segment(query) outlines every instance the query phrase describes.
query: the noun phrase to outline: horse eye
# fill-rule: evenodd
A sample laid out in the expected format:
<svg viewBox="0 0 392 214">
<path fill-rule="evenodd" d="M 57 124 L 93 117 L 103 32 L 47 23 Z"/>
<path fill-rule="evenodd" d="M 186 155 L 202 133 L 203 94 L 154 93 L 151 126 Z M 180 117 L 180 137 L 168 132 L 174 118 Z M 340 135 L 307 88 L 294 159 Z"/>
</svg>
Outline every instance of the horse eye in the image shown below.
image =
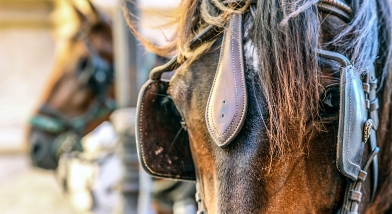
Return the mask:
<svg viewBox="0 0 392 214">
<path fill-rule="evenodd" d="M 163 107 L 163 110 L 165 110 L 169 112 L 172 112 L 170 113 L 174 115 L 173 116 L 181 118 L 181 117 L 180 113 L 179 113 L 177 108 L 171 96 L 169 95 L 167 95 L 167 96 L 163 98 L 161 103 Z"/>
<path fill-rule="evenodd" d="M 83 72 L 87 65 L 88 61 L 88 60 L 87 58 L 83 58 L 79 60 L 77 66 L 78 72 Z"/>
<path fill-rule="evenodd" d="M 320 116 L 324 118 L 328 117 L 332 117 L 337 115 L 339 113 L 339 109 L 340 95 L 339 87 L 335 86 L 334 86 L 327 88 L 321 100 L 321 109 Z"/>
</svg>

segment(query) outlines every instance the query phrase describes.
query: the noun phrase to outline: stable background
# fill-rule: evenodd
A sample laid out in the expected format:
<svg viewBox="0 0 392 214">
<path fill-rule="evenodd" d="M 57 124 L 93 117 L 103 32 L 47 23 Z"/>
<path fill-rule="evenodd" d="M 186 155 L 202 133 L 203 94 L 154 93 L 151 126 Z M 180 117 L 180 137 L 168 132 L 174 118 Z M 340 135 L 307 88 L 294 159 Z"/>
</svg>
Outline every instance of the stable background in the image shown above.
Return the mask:
<svg viewBox="0 0 392 214">
<path fill-rule="evenodd" d="M 43 89 L 46 84 L 54 62 L 56 51 L 61 48 L 62 40 L 66 36 L 69 11 L 65 9 L 65 0 L 0 0 L 0 212 L 16 214 L 51 213 L 75 213 L 62 193 L 58 185 L 53 172 L 35 169 L 30 167 L 25 139 L 25 133 L 27 120 L 36 107 Z M 179 0 L 139 0 L 140 11 L 139 15 L 142 19 L 141 32 L 149 38 L 159 44 L 165 42 L 164 29 L 150 29 L 159 25 L 162 20 L 155 12 L 167 14 L 178 4 Z M 95 5 L 110 13 L 119 8 L 120 0 L 94 0 Z"/>
</svg>

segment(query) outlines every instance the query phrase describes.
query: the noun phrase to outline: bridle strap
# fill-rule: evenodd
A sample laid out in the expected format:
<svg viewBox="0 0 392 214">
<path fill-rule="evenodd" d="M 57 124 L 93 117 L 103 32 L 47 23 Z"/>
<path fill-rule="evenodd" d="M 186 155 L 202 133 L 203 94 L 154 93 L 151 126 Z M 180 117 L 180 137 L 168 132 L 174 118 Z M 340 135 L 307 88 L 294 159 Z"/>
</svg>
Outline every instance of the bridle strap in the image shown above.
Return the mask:
<svg viewBox="0 0 392 214">
<path fill-rule="evenodd" d="M 216 39 L 219 35 L 223 33 L 224 27 L 213 25 L 209 25 L 198 34 L 189 42 L 188 46 L 190 51 L 194 51 L 202 45 L 206 43 L 210 42 Z M 160 80 L 162 74 L 166 72 L 170 72 L 180 67 L 187 59 L 184 56 L 180 63 L 179 59 L 180 57 L 176 54 L 170 61 L 165 64 L 161 66 L 155 67 L 150 73 L 149 79 L 154 80 Z M 252 5 L 256 4 L 258 0 L 250 0 L 246 1 L 242 0 L 226 0 L 221 3 L 225 5 L 231 4 L 244 5 L 242 4 Z M 247 9 L 242 12 L 244 13 L 249 11 L 247 7 L 243 9 Z"/>
<path fill-rule="evenodd" d="M 201 45 L 212 41 L 218 37 L 223 31 L 223 28 L 218 26 L 212 25 L 210 25 L 207 27 L 190 41 L 189 46 L 190 51 L 193 51 L 200 47 Z M 150 73 L 149 79 L 154 80 L 160 80 L 163 73 L 168 72 L 175 70 L 181 66 L 186 59 L 186 58 L 181 62 L 179 61 L 179 57 L 180 56 L 176 55 L 170 61 L 165 64 L 161 66 L 155 67 Z"/>
<path fill-rule="evenodd" d="M 99 54 L 88 39 L 88 35 L 90 30 L 90 26 L 83 26 L 80 31 L 77 32 L 74 39 L 79 40 L 84 44 L 89 53 L 87 63 L 81 72 L 78 81 L 82 84 L 90 88 L 96 94 L 97 98 L 85 114 L 73 119 L 69 119 L 60 112 L 53 108 L 47 103 L 43 104 L 40 108 L 37 115 L 31 118 L 29 122 L 33 127 L 53 133 L 59 133 L 67 130 L 71 130 L 81 136 L 87 123 L 103 114 L 105 114 L 115 110 L 115 103 L 113 99 L 109 98 L 105 98 L 107 91 L 114 80 L 114 72 L 113 65 L 104 60 Z M 101 110 L 102 106 L 105 109 Z"/>
<path fill-rule="evenodd" d="M 78 117 L 73 119 L 69 119 L 63 116 L 62 113 L 53 108 L 47 104 L 43 104 L 39 110 L 37 115 L 31 118 L 29 122 L 34 127 L 53 133 L 58 133 L 62 132 L 66 130 L 71 130 L 76 133 L 82 136 L 86 124 L 93 120 L 94 118 L 99 117 L 108 113 L 116 109 L 115 102 L 113 99 L 102 97 L 104 96 L 99 96 L 94 102 L 86 113 Z"/>
<path fill-rule="evenodd" d="M 352 10 L 345 2 L 344 0 L 320 0 L 320 3 L 328 4 L 342 11 L 343 11 L 348 14 L 351 14 Z"/>
<path fill-rule="evenodd" d="M 371 131 L 368 143 L 369 151 L 372 151 L 377 148 L 376 130 L 377 130 L 379 122 L 378 114 L 378 110 L 379 106 L 377 96 L 376 94 L 377 90 L 377 84 L 378 80 L 377 80 L 374 68 L 373 68 L 366 74 L 364 83 L 363 83 L 366 100 L 366 106 L 368 110 L 368 117 L 373 121 L 373 125 Z M 378 178 L 378 161 L 377 157 L 372 161 L 371 170 L 371 177 L 373 186 L 372 187 L 371 192 L 370 203 L 374 199 L 377 188 Z"/>
<path fill-rule="evenodd" d="M 363 142 L 368 144 L 370 153 L 365 162 L 361 170 L 359 170 L 358 177 L 356 181 L 347 180 L 345 195 L 342 208 L 338 213 L 345 214 L 357 214 L 362 197 L 361 189 L 364 181 L 366 180 L 369 168 L 370 166 L 371 176 L 371 190 L 370 203 L 373 199 L 377 188 L 378 176 L 378 164 L 377 155 L 379 151 L 376 140 L 376 128 L 378 124 L 378 101 L 376 97 L 377 80 L 375 77 L 375 72 L 373 68 L 368 73 L 364 79 L 363 86 L 367 111 L 368 109 L 368 121 L 364 124 L 363 135 Z M 322 50 L 318 50 L 319 56 L 337 61 L 343 66 L 349 66 L 350 64 L 347 58 L 338 53 Z M 372 108 L 370 103 L 375 103 Z"/>
<path fill-rule="evenodd" d="M 351 19 L 350 14 L 343 10 L 335 6 L 330 4 L 330 3 L 321 2 L 317 4 L 319 11 L 325 12 L 336 16 L 340 18 L 346 22 L 349 22 Z"/>
<path fill-rule="evenodd" d="M 367 176 L 367 172 L 371 163 L 378 159 L 376 157 L 380 149 L 377 146 L 370 154 L 364 164 L 363 169 L 359 172 L 358 176 L 358 180 L 356 182 L 352 182 L 348 181 L 346 188 L 344 200 L 342 207 L 342 208 L 339 213 L 340 214 L 358 214 L 359 205 L 360 205 L 362 197 L 362 193 L 361 190 L 363 183 L 366 180 Z M 373 194 L 374 192 L 376 190 L 373 190 Z"/>
<path fill-rule="evenodd" d="M 368 141 L 368 150 L 373 152 L 369 156 L 368 160 L 369 164 L 371 163 L 370 169 L 371 183 L 371 194 L 370 198 L 369 203 L 374 199 L 377 188 L 378 178 L 378 160 L 376 155 L 378 151 L 376 135 L 376 131 L 378 127 L 379 120 L 377 111 L 379 106 L 378 101 L 376 94 L 377 88 L 377 80 L 374 68 L 371 68 L 365 76 L 363 84 L 363 87 L 365 95 L 366 107 L 368 111 L 368 118 L 370 118 L 373 124 L 369 134 L 370 134 Z M 359 178 L 361 185 L 358 184 L 359 181 L 355 182 L 356 184 L 349 182 L 346 189 L 346 194 L 343 209 L 346 210 L 342 213 L 348 212 L 349 213 L 356 213 L 358 209 L 355 204 L 357 203 L 355 197 L 359 195 L 358 192 L 359 191 L 363 181 L 366 179 L 366 172 L 368 167 L 364 168 L 360 172 Z M 338 17 L 342 19 L 347 22 L 349 22 L 351 18 L 351 9 L 346 5 L 345 5 L 338 0 L 324 0 L 318 4 L 318 9 L 323 12 L 329 13 Z M 354 190 L 356 194 L 349 192 Z"/>
</svg>

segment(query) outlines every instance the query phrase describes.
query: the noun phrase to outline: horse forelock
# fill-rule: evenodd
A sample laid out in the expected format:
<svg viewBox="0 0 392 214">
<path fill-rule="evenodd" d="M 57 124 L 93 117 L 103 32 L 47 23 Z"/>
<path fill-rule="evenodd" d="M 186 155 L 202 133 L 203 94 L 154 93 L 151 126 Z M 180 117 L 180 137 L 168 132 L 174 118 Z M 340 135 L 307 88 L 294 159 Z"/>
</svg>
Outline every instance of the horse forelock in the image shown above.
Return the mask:
<svg viewBox="0 0 392 214">
<path fill-rule="evenodd" d="M 257 71 L 259 77 L 261 88 L 266 100 L 269 119 L 266 123 L 267 134 L 270 140 L 270 154 L 276 156 L 284 157 L 283 154 L 288 147 L 297 144 L 300 148 L 305 135 L 306 123 L 310 120 L 314 120 L 318 105 L 320 77 L 316 49 L 318 46 L 319 24 L 317 11 L 314 5 L 310 5 L 308 9 L 297 15 L 300 17 L 287 19 L 287 23 L 281 23 L 285 18 L 298 10 L 300 10 L 304 3 L 303 1 L 262 1 L 257 4 L 255 20 L 253 27 L 250 31 L 249 36 L 253 43 L 258 54 L 257 60 L 259 64 Z"/>
</svg>

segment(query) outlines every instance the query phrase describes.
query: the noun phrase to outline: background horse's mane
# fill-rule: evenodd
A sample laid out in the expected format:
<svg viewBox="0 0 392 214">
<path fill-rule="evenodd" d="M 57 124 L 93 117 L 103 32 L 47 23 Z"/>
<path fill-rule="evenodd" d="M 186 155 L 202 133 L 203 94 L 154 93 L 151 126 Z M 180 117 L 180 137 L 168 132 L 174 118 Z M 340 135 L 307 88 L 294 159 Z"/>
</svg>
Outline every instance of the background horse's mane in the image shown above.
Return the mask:
<svg viewBox="0 0 392 214">
<path fill-rule="evenodd" d="M 274 0 L 270 1 L 258 1 L 254 23 L 247 36 L 252 40 L 258 59 L 259 69 L 256 69 L 259 76 L 262 91 L 266 99 L 270 119 L 267 123 L 268 136 L 273 143 L 270 147 L 272 156 L 281 156 L 289 146 L 287 145 L 289 141 L 288 137 L 299 140 L 298 147 L 304 147 L 306 131 L 311 123 L 319 117 L 317 113 L 319 108 L 322 74 L 319 67 L 316 48 L 333 50 L 337 47 L 343 47 L 344 53 L 351 61 L 357 72 L 366 73 L 372 67 L 375 60 L 379 82 L 383 82 L 382 87 L 378 96 L 381 101 L 380 111 L 381 115 L 378 133 L 378 141 L 381 147 L 380 161 L 382 166 L 380 179 L 379 194 L 374 203 L 373 212 L 381 213 L 391 209 L 388 199 L 392 194 L 392 146 L 388 139 L 392 139 L 392 130 L 390 105 L 392 88 L 391 47 L 392 24 L 390 4 L 387 0 L 362 0 L 349 2 L 353 12 L 353 18 L 347 29 L 339 34 L 333 41 L 329 42 L 323 47 L 319 44 L 320 26 L 319 13 L 316 5 L 318 0 Z M 219 16 L 217 7 L 222 9 L 217 0 L 183 0 L 170 23 L 175 24 L 176 29 L 165 47 L 155 47 L 137 33 L 130 19 L 128 19 L 131 28 L 148 49 L 160 55 L 171 55 L 175 53 L 186 56 L 186 48 L 190 40 L 208 24 L 219 24 L 227 14 L 223 13 Z M 298 130 L 288 130 L 294 123 Z M 227 8 L 226 13 L 230 13 L 233 8 Z M 288 132 L 296 136 L 288 136 Z"/>
</svg>

